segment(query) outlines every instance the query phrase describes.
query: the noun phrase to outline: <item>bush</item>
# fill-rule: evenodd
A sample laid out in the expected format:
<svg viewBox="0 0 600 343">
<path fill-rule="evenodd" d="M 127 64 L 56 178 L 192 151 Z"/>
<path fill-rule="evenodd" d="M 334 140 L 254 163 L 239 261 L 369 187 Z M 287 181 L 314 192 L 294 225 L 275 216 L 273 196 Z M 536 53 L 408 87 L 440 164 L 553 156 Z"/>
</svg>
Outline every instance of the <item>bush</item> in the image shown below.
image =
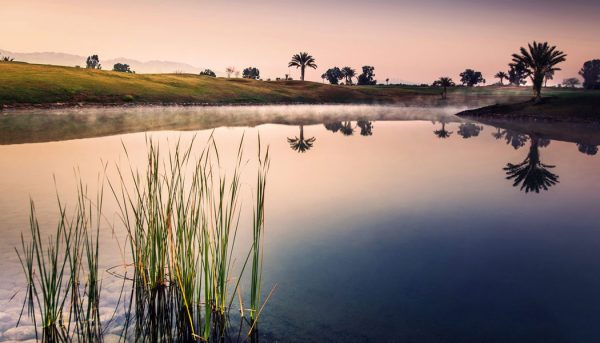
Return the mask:
<svg viewBox="0 0 600 343">
<path fill-rule="evenodd" d="M 122 99 L 123 99 L 124 102 L 132 102 L 134 101 L 134 97 L 131 95 L 124 95 Z"/>
</svg>

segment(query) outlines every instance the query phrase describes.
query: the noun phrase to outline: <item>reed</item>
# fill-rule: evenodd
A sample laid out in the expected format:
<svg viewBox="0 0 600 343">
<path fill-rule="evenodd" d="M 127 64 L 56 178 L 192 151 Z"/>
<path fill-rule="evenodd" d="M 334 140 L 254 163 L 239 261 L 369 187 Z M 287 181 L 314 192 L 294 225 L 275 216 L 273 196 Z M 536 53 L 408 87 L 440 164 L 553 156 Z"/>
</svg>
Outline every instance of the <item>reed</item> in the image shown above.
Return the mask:
<svg viewBox="0 0 600 343">
<path fill-rule="evenodd" d="M 117 179 L 105 179 L 116 201 L 120 222 L 126 231 L 133 275 L 129 305 L 123 338 L 144 342 L 169 341 L 173 342 L 234 340 L 229 333 L 231 326 L 229 314 L 247 265 L 251 257 L 250 332 L 255 328 L 260 312 L 262 272 L 262 240 L 264 236 L 264 212 L 266 180 L 270 161 L 268 148 L 263 156 L 259 139 L 258 172 L 252 225 L 253 237 L 246 259 L 239 272 L 234 275 L 234 256 L 242 206 L 240 198 L 244 155 L 244 137 L 240 140 L 233 167 L 229 172 L 222 166 L 216 142 L 212 136 L 197 155 L 195 139 L 185 148 L 179 142 L 167 149 L 147 138 L 147 164 L 142 170 L 117 168 Z M 50 342 L 103 342 L 103 327 L 99 312 L 101 293 L 99 238 L 103 215 L 104 181 L 100 182 L 99 190 L 94 201 L 89 199 L 87 189 L 80 180 L 77 189 L 77 202 L 70 216 L 58 196 L 59 218 L 55 234 L 46 241 L 42 239 L 33 201 L 31 205 L 30 228 L 31 242 L 22 239 L 21 250 L 17 250 L 28 285 L 23 308 L 36 324 L 36 317 L 41 318 L 42 340 Z M 124 146 L 125 155 L 130 154 Z"/>
</svg>

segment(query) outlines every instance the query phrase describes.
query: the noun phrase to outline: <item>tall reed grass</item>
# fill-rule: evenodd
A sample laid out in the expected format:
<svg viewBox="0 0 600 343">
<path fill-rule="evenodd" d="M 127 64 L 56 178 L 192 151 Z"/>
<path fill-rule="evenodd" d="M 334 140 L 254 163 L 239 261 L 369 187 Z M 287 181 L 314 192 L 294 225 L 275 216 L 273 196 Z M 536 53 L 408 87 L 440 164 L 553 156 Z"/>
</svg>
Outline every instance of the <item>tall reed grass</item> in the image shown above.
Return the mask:
<svg viewBox="0 0 600 343">
<path fill-rule="evenodd" d="M 128 170 L 117 167 L 117 178 L 106 180 L 117 205 L 120 223 L 127 234 L 128 258 L 133 273 L 129 306 L 122 335 L 124 339 L 146 342 L 167 341 L 171 342 L 236 340 L 231 331 L 230 311 L 237 293 L 243 319 L 244 313 L 240 284 L 246 267 L 251 259 L 250 292 L 250 316 L 248 336 L 255 334 L 261 308 L 262 260 L 266 182 L 270 161 L 268 149 L 262 149 L 259 136 L 257 181 L 251 228 L 253 238 L 241 268 L 235 268 L 235 249 L 241 218 L 242 171 L 244 164 L 244 137 L 240 140 L 233 168 L 228 169 L 223 166 L 215 140 L 212 136 L 199 152 L 195 140 L 185 147 L 178 141 L 174 147 L 164 146 L 148 138 L 146 165 L 142 170 L 135 169 L 130 162 Z M 77 202 L 71 216 L 58 198 L 60 217 L 54 235 L 45 241 L 41 235 L 33 201 L 31 205 L 30 227 L 31 241 L 22 240 L 21 249 L 17 251 L 27 283 L 26 295 L 23 308 L 35 323 L 38 317 L 42 328 L 42 340 L 50 342 L 103 342 L 103 327 L 99 312 L 101 290 L 99 242 L 104 192 L 103 182 L 94 201 L 88 198 L 87 190 L 81 181 L 77 188 Z M 241 321 L 237 339 L 244 342 L 246 335 L 240 335 L 244 321 Z M 129 151 L 123 146 L 125 153 L 129 160 Z"/>
</svg>

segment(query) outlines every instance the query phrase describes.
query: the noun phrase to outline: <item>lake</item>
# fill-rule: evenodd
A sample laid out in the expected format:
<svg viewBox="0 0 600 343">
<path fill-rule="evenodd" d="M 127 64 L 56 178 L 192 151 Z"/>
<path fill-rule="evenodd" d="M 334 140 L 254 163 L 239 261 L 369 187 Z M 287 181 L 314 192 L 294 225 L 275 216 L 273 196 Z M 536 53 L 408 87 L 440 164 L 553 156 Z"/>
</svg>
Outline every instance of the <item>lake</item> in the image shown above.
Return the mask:
<svg viewBox="0 0 600 343">
<path fill-rule="evenodd" d="M 0 340 L 26 341 L 36 338 L 31 323 L 25 316 L 17 329 L 26 283 L 15 249 L 21 247 L 21 234 L 29 236 L 29 200 L 33 198 L 44 238 L 54 232 L 58 212 L 56 194 L 68 205 L 73 203 L 79 176 L 94 194 L 104 173 L 113 181 L 117 176 L 117 166 L 145 167 L 148 139 L 171 149 L 179 140 L 185 146 L 194 140 L 198 155 L 212 134 L 216 142 L 224 170 L 230 170 L 243 135 L 244 154 L 241 203 L 249 205 L 242 209 L 235 263 L 238 269 L 249 247 L 258 135 L 263 147 L 269 146 L 271 162 L 266 193 L 263 275 L 263 301 L 276 285 L 260 316 L 261 341 L 300 342 L 313 341 L 348 342 L 594 342 L 600 340 L 600 178 L 599 129 L 541 124 L 482 124 L 453 116 L 462 108 L 400 108 L 388 106 L 271 106 L 256 107 L 78 110 L 10 114 L 0 117 L 0 260 Z M 105 270 L 127 262 L 126 233 L 120 224 L 113 195 L 105 189 L 104 226 L 99 238 L 102 287 L 101 319 L 111 320 L 105 335 L 115 338 L 122 328 L 122 315 L 111 316 L 118 304 L 124 281 Z"/>
</svg>

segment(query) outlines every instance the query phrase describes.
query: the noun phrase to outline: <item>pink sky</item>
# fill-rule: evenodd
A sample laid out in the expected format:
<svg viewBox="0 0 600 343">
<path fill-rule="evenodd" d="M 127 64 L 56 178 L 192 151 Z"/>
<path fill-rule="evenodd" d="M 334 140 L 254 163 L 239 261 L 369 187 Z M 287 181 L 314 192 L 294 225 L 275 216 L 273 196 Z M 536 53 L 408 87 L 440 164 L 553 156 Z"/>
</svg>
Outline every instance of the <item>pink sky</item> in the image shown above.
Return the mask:
<svg viewBox="0 0 600 343">
<path fill-rule="evenodd" d="M 386 0 L 344 1 L 340 0 L 270 1 L 143 0 L 88 2 L 69 0 L 3 0 L 0 12 L 1 49 L 18 52 L 54 51 L 85 55 L 95 53 L 104 59 L 126 57 L 141 60 L 169 60 L 183 62 L 221 72 L 229 65 L 240 69 L 250 66 L 259 67 L 263 78 L 281 77 L 288 72 L 287 62 L 293 53 L 307 51 L 316 57 L 319 69 L 307 71 L 307 79 L 320 81 L 320 76 L 328 67 L 348 65 L 357 69 L 366 64 L 375 66 L 376 77 L 380 82 L 388 78 L 393 82 L 429 82 L 444 74 L 459 80 L 458 74 L 467 67 L 482 71 L 489 84 L 497 71 L 507 69 L 511 54 L 528 42 L 535 40 L 548 41 L 567 53 L 568 57 L 554 81 L 574 76 L 586 60 L 600 57 L 598 34 L 600 30 L 600 1 L 580 0 L 512 0 L 498 1 Z M 292 77 L 299 78 L 299 72 L 291 68 Z"/>
</svg>

